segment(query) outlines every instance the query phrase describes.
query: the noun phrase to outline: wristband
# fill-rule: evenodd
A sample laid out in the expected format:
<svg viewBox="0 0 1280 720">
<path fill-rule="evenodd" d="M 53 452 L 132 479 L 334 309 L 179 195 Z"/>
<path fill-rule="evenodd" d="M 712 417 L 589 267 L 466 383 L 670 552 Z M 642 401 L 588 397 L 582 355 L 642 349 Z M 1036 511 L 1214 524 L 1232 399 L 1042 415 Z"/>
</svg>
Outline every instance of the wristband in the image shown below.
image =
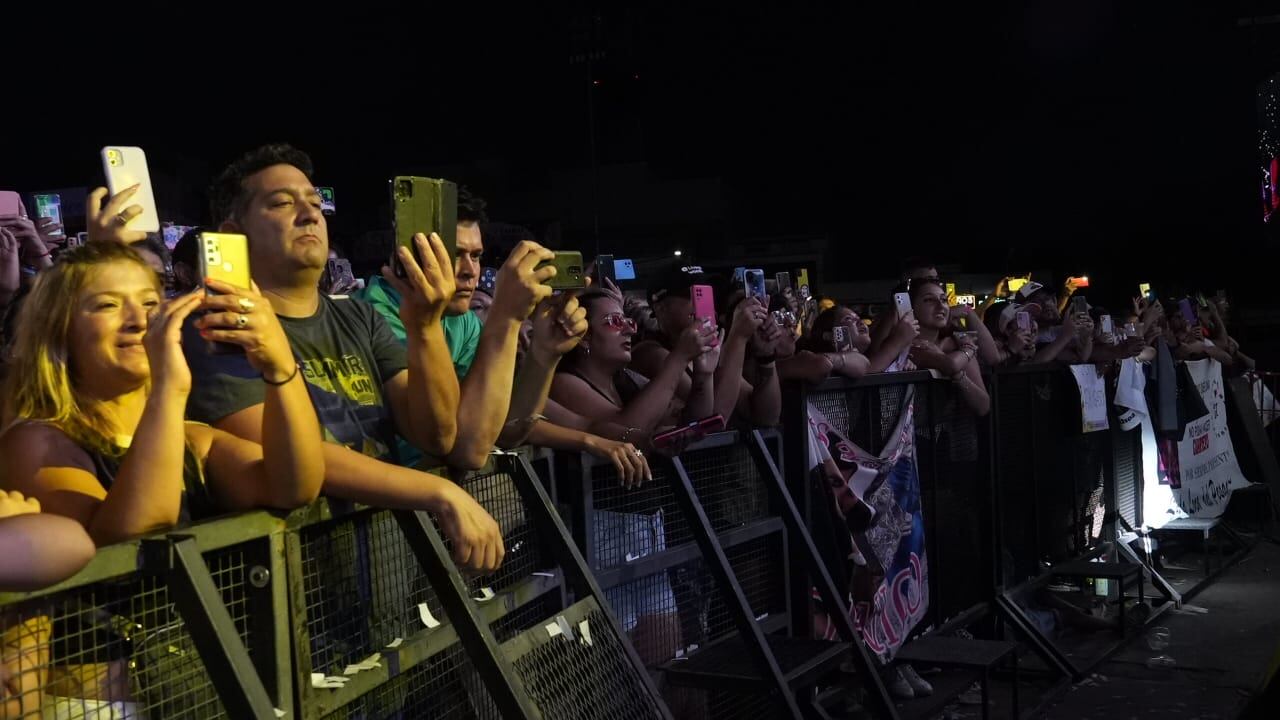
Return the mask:
<svg viewBox="0 0 1280 720">
<path fill-rule="evenodd" d="M 285 379 L 281 381 L 275 382 L 268 379 L 263 375 L 261 376 L 264 383 L 273 386 L 282 386 L 287 384 L 293 380 L 298 375 L 300 368 L 300 363 L 295 363 L 292 373 Z"/>
</svg>

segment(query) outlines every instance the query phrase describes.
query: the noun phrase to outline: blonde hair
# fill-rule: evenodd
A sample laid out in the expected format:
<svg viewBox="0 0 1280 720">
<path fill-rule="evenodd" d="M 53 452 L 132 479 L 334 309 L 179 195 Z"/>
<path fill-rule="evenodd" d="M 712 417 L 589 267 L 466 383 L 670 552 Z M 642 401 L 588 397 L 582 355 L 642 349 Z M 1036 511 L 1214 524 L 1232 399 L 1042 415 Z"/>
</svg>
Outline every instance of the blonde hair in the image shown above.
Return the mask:
<svg viewBox="0 0 1280 720">
<path fill-rule="evenodd" d="M 18 315 L 15 336 L 4 386 L 6 426 L 16 420 L 40 421 L 54 425 L 81 447 L 111 456 L 122 453 L 110 439 L 113 424 L 101 405 L 81 396 L 75 385 L 70 354 L 70 333 L 80 294 L 104 266 L 118 262 L 136 263 L 154 277 L 153 271 L 137 253 L 129 247 L 109 242 L 96 242 L 63 252 L 57 263 L 39 274 Z M 157 276 L 157 290 L 162 290 Z"/>
</svg>

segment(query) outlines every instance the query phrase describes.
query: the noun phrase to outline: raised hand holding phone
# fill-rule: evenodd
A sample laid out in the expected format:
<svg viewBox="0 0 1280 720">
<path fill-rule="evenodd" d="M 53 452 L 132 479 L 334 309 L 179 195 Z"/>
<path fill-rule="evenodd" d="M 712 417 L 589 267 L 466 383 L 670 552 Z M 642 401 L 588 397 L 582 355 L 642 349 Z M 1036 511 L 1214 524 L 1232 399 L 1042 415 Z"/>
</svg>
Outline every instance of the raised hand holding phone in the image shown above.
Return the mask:
<svg viewBox="0 0 1280 720">
<path fill-rule="evenodd" d="M 129 224 L 143 213 L 141 206 L 130 203 L 139 190 L 139 186 L 130 186 L 108 197 L 108 190 L 102 187 L 96 188 L 88 195 L 86 206 L 86 227 L 89 242 L 114 242 L 127 245 L 147 239 L 146 231 L 136 228 L 130 228 Z"/>
<path fill-rule="evenodd" d="M 528 317 L 536 305 L 552 295 L 552 288 L 547 283 L 557 275 L 558 267 L 542 264 L 554 259 L 555 254 L 539 244 L 526 240 L 517 245 L 497 273 L 494 299 L 489 311 L 488 318 L 490 322 L 499 319 L 521 322 Z"/>
<path fill-rule="evenodd" d="M 391 266 L 383 266 L 382 276 L 401 296 L 400 317 L 407 330 L 414 328 L 423 328 L 440 321 L 456 290 L 456 283 L 453 265 L 442 240 L 434 232 L 429 238 L 418 232 L 414 237 L 418 255 L 425 260 L 421 267 L 407 247 L 401 246 L 396 247 L 396 255 L 407 276 L 403 279 L 397 277 Z"/>
</svg>

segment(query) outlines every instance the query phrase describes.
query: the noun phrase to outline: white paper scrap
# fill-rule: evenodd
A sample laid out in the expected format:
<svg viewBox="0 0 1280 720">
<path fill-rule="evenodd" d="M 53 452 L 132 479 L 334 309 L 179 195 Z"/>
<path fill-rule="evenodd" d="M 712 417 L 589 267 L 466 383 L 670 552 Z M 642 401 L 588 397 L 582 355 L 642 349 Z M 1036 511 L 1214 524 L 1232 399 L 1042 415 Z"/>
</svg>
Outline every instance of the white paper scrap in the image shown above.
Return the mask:
<svg viewBox="0 0 1280 720">
<path fill-rule="evenodd" d="M 632 562 L 644 556 L 628 552 L 625 557 L 625 562 Z"/>
<path fill-rule="evenodd" d="M 589 621 L 585 619 L 578 624 L 578 629 L 580 637 L 582 643 L 588 646 L 593 646 L 593 641 L 591 637 L 590 630 Z"/>
<path fill-rule="evenodd" d="M 402 644 L 403 640 L 402 638 L 397 637 L 387 644 L 386 648 L 392 649 L 397 648 Z"/>
<path fill-rule="evenodd" d="M 286 717 L 287 713 L 285 711 L 278 708 L 273 708 L 276 718 L 282 718 Z"/>
<path fill-rule="evenodd" d="M 545 624 L 544 628 L 548 634 L 549 638 L 553 638 L 564 633 L 559 624 L 555 622 Z"/>
<path fill-rule="evenodd" d="M 496 596 L 494 592 L 490 587 L 485 587 L 480 589 L 478 597 L 473 598 L 478 602 L 482 602 L 490 600 Z"/>
<path fill-rule="evenodd" d="M 435 619 L 428 606 L 427 603 L 420 603 L 418 607 L 420 618 L 424 625 L 428 628 L 434 629 L 440 625 L 439 621 Z M 387 647 L 397 647 L 402 640 L 399 637 Z"/>
<path fill-rule="evenodd" d="M 377 667 L 381 667 L 381 654 L 373 654 L 356 665 L 363 670 L 369 670 Z"/>
<path fill-rule="evenodd" d="M 354 675 L 364 669 L 361 665 L 355 664 L 357 665 L 347 665 L 343 672 L 343 676 L 349 676 Z"/>
<path fill-rule="evenodd" d="M 322 689 L 335 689 L 343 687 L 350 678 L 338 676 L 326 676 L 321 673 L 311 673 L 311 683 L 313 688 Z"/>
<path fill-rule="evenodd" d="M 570 640 L 574 640 L 574 635 L 571 627 L 567 619 L 562 615 L 556 617 L 557 624 L 559 625 L 564 636 Z"/>
<path fill-rule="evenodd" d="M 553 578 L 557 575 L 553 572 L 549 572 L 540 571 L 531 573 L 532 576 L 546 577 Z"/>
</svg>

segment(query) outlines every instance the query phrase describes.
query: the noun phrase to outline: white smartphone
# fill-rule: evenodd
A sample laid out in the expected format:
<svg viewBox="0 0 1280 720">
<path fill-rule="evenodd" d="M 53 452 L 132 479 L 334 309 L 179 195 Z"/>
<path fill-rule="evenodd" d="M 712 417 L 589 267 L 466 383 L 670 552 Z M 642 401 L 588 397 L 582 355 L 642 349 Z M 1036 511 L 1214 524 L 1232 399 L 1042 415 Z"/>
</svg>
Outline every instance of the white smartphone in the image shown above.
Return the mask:
<svg viewBox="0 0 1280 720">
<path fill-rule="evenodd" d="M 145 154 L 140 147 L 108 146 L 101 150 L 103 165 L 109 191 L 113 196 L 121 191 L 134 185 L 139 185 L 137 192 L 128 200 L 128 205 L 139 205 L 142 209 L 142 213 L 132 219 L 128 226 L 129 229 L 147 232 L 160 232 L 160 219 L 154 197 Z"/>
<path fill-rule="evenodd" d="M 1106 334 L 1110 334 L 1114 332 L 1113 318 L 1109 315 L 1103 315 L 1100 317 L 1101 331 Z"/>
<path fill-rule="evenodd" d="M 903 318 L 908 313 L 912 311 L 912 305 L 910 295 L 906 292 L 896 293 L 894 297 L 899 319 Z"/>
</svg>

